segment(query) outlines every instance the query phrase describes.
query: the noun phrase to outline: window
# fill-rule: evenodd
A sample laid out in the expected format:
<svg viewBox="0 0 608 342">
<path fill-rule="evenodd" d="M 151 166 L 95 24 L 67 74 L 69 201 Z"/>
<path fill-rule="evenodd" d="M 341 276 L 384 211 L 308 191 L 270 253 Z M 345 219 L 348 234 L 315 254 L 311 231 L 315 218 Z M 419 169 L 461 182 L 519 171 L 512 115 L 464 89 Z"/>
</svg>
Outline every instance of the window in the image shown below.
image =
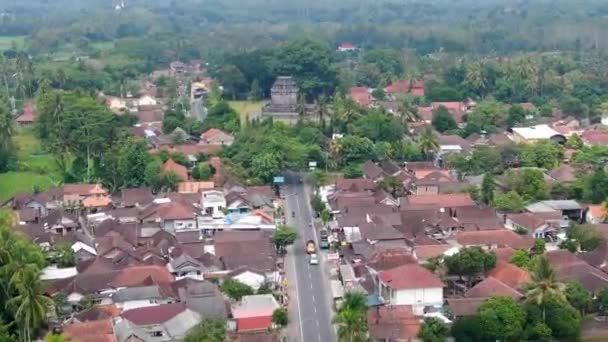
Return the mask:
<svg viewBox="0 0 608 342">
<path fill-rule="evenodd" d="M 151 333 L 151 336 L 156 337 L 162 337 L 163 335 L 162 331 L 155 331 Z"/>
</svg>

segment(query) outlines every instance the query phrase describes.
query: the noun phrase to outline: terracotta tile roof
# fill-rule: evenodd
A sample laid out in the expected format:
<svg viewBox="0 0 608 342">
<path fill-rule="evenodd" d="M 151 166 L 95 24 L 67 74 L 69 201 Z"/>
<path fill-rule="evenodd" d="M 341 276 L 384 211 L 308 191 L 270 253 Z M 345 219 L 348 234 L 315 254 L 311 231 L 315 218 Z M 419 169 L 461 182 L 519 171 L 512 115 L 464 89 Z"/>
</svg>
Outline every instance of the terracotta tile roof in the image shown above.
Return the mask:
<svg viewBox="0 0 608 342">
<path fill-rule="evenodd" d="M 347 42 L 343 43 L 339 46 L 339 48 L 346 49 L 354 49 L 357 47 L 351 43 L 345 43 Z"/>
<path fill-rule="evenodd" d="M 482 281 L 474 286 L 466 292 L 465 296 L 471 298 L 480 298 L 496 296 L 506 296 L 518 300 L 522 298 L 523 294 L 494 277 L 487 277 Z"/>
<path fill-rule="evenodd" d="M 417 96 L 424 96 L 425 93 L 424 84 L 423 82 L 416 82 L 413 84 L 407 80 L 400 80 L 392 83 L 388 86 L 384 88 L 384 92 L 391 94 L 409 94 Z"/>
<path fill-rule="evenodd" d="M 106 207 L 113 203 L 111 197 L 107 196 L 91 196 L 86 198 L 82 201 L 82 205 L 86 208 L 93 208 Z"/>
<path fill-rule="evenodd" d="M 407 264 L 385 271 L 379 272 L 378 276 L 381 281 L 391 288 L 396 290 L 405 289 L 428 288 L 436 288 L 438 287 L 443 288 L 444 284 L 438 277 L 428 270 L 416 264 Z"/>
<path fill-rule="evenodd" d="M 605 214 L 604 206 L 602 205 L 589 205 L 589 212 L 593 217 L 602 221 Z"/>
<path fill-rule="evenodd" d="M 368 310 L 367 315 L 367 322 L 370 336 L 375 340 L 398 341 L 408 341 L 412 339 L 416 339 L 421 326 L 420 319 L 416 317 L 413 313 L 411 306 L 407 305 L 399 305 L 397 306 L 382 306 Z"/>
<path fill-rule="evenodd" d="M 455 193 L 451 194 L 423 195 L 412 195 L 407 198 L 408 204 L 412 206 L 422 206 L 437 207 L 452 208 L 466 206 L 471 206 L 475 205 L 469 194 L 465 193 Z"/>
<path fill-rule="evenodd" d="M 120 271 L 112 278 L 111 285 L 115 287 L 131 287 L 140 285 L 150 278 L 154 284 L 165 284 L 170 283 L 175 280 L 166 267 L 155 265 L 143 265 L 141 266 L 133 266 L 125 268 Z"/>
<path fill-rule="evenodd" d="M 369 88 L 363 87 L 352 87 L 354 88 L 350 88 L 349 93 L 350 97 L 352 98 L 354 102 L 361 106 L 366 107 L 370 106 L 374 99 L 371 94 L 371 92 Z"/>
<path fill-rule="evenodd" d="M 415 264 L 416 260 L 413 256 L 407 249 L 403 248 L 391 248 L 379 252 L 375 254 L 370 258 L 367 265 L 378 272 L 380 271 L 389 270 L 398 267 L 405 264 Z"/>
<path fill-rule="evenodd" d="M 75 323 L 64 326 L 64 333 L 71 341 L 78 342 L 115 342 L 116 340 L 114 334 L 112 320 L 110 319 L 103 319 L 105 320 L 100 320 L 81 323 Z"/>
<path fill-rule="evenodd" d="M 164 164 L 162 168 L 163 173 L 167 173 L 172 172 L 174 173 L 182 179 L 182 181 L 187 181 L 188 179 L 188 172 L 186 167 L 177 163 L 171 159 L 168 159 Z"/>
<path fill-rule="evenodd" d="M 371 179 L 357 178 L 359 179 L 336 179 L 336 190 L 340 191 L 357 192 L 370 191 L 374 190 L 376 186 Z"/>
<path fill-rule="evenodd" d="M 424 121 L 428 122 L 432 121 L 434 109 L 430 106 L 421 106 L 417 108 L 417 113 L 419 118 Z"/>
<path fill-rule="evenodd" d="M 534 240 L 532 237 L 525 235 L 521 235 L 507 229 L 502 229 L 498 230 L 467 231 L 461 232 L 456 235 L 456 239 L 459 244 L 466 247 L 473 246 L 492 246 L 494 245 L 502 247 L 507 246 L 516 249 L 528 249 L 532 248 L 534 244 Z"/>
<path fill-rule="evenodd" d="M 122 311 L 113 304 L 107 305 L 96 305 L 86 310 L 79 312 L 75 317 L 81 322 L 93 321 L 102 320 L 119 316 Z"/>
<path fill-rule="evenodd" d="M 608 285 L 608 275 L 599 269 L 592 266 L 575 255 L 566 250 L 557 250 L 545 253 L 545 256 L 558 275 L 558 278 L 563 281 L 578 281 L 586 288 L 594 293 L 595 293 Z"/>
<path fill-rule="evenodd" d="M 63 187 L 63 195 L 78 195 L 82 196 L 99 195 L 107 195 L 108 191 L 100 184 L 65 184 Z"/>
<path fill-rule="evenodd" d="M 23 112 L 18 118 L 17 116 L 16 122 L 25 124 L 28 123 L 33 123 L 34 121 L 34 106 L 32 102 L 28 102 L 24 105 Z"/>
<path fill-rule="evenodd" d="M 194 209 L 189 205 L 179 202 L 173 202 L 169 203 L 160 205 L 157 211 L 157 216 L 164 220 L 176 220 L 193 219 L 195 218 Z"/>
<path fill-rule="evenodd" d="M 237 331 L 241 332 L 242 331 L 246 331 L 265 330 L 269 329 L 272 325 L 272 316 L 262 316 L 258 317 L 251 317 L 241 318 L 237 319 Z"/>
<path fill-rule="evenodd" d="M 493 277 L 497 279 L 508 286 L 515 289 L 520 289 L 526 283 L 530 281 L 530 276 L 528 272 L 516 266 L 506 262 L 498 261 L 495 268 L 488 272 L 488 276 Z"/>
<path fill-rule="evenodd" d="M 188 308 L 184 303 L 173 303 L 171 304 L 164 304 L 155 306 L 145 307 L 128 310 L 123 312 L 122 316 L 129 321 L 137 325 L 148 325 L 161 324 L 173 318 Z"/>
<path fill-rule="evenodd" d="M 506 262 L 510 262 L 510 261 L 512 257 L 516 250 L 510 247 L 501 247 L 492 250 L 496 255 L 497 256 L 497 260 Z"/>
<path fill-rule="evenodd" d="M 214 189 L 215 185 L 215 183 L 211 181 L 190 181 L 188 182 L 183 182 L 179 183 L 178 188 L 178 192 L 181 193 L 197 193 L 203 190 L 209 190 Z"/>
<path fill-rule="evenodd" d="M 484 301 L 489 298 L 448 298 L 447 301 L 449 306 L 452 313 L 457 317 L 471 316 L 476 315 L 479 308 Z"/>
<path fill-rule="evenodd" d="M 592 145 L 608 145 L 608 133 L 607 133 L 600 131 L 585 131 L 582 135 L 581 137 L 583 141 L 587 144 Z"/>
<path fill-rule="evenodd" d="M 418 245 L 414 247 L 414 254 L 418 260 L 423 261 L 433 257 L 439 257 L 443 255 L 443 253 L 453 247 L 447 244 L 438 244 L 436 245 Z"/>
<path fill-rule="evenodd" d="M 523 227 L 527 229 L 531 232 L 536 229 L 540 227 L 546 223 L 546 219 L 541 215 L 530 213 L 521 213 L 517 214 L 507 214 L 506 218 Z"/>
<path fill-rule="evenodd" d="M 201 134 L 201 143 L 212 144 L 216 143 L 220 143 L 221 141 L 228 142 L 235 140 L 233 136 L 219 129 L 215 128 L 211 128 Z"/>
</svg>

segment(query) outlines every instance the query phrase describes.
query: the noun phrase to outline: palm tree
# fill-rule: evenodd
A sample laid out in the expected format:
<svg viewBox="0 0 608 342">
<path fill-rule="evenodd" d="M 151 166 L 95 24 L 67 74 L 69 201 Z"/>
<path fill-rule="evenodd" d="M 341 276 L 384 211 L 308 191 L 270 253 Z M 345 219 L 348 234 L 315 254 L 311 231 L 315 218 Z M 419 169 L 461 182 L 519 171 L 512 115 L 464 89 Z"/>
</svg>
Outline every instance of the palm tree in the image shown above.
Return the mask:
<svg viewBox="0 0 608 342">
<path fill-rule="evenodd" d="M 548 297 L 552 297 L 557 298 L 566 302 L 566 298 L 564 293 L 565 289 L 565 285 L 562 283 L 557 281 L 557 275 L 551 267 L 548 261 L 545 257 L 539 257 L 531 274 L 531 282 L 526 287 L 526 300 L 534 303 L 542 307 L 543 321 L 545 320 L 545 303 Z"/>
<path fill-rule="evenodd" d="M 15 318 L 22 330 L 22 338 L 28 342 L 32 340 L 32 332 L 41 326 L 53 304 L 52 299 L 43 295 L 43 286 L 39 279 L 40 271 L 33 265 L 27 265 L 19 272 L 14 275 L 11 279 L 11 285 L 16 289 L 18 294 L 7 302 L 9 306 L 15 308 Z"/>
<path fill-rule="evenodd" d="M 485 73 L 485 65 L 482 61 L 478 61 L 467 65 L 466 70 L 465 81 L 473 88 L 483 94 L 486 88 L 487 84 L 487 79 Z"/>
<path fill-rule="evenodd" d="M 428 158 L 439 149 L 439 144 L 437 140 L 437 137 L 431 126 L 427 126 L 423 131 L 419 137 L 419 145 L 422 151 Z"/>
<path fill-rule="evenodd" d="M 398 114 L 404 127 L 406 126 L 408 122 L 413 122 L 419 118 L 418 111 L 416 107 L 412 102 L 410 98 L 405 97 L 400 100 Z"/>
<path fill-rule="evenodd" d="M 338 342 L 360 342 L 368 340 L 367 335 L 367 299 L 364 293 L 352 291 L 345 293 L 343 302 L 333 319 L 333 323 L 338 325 Z"/>
</svg>

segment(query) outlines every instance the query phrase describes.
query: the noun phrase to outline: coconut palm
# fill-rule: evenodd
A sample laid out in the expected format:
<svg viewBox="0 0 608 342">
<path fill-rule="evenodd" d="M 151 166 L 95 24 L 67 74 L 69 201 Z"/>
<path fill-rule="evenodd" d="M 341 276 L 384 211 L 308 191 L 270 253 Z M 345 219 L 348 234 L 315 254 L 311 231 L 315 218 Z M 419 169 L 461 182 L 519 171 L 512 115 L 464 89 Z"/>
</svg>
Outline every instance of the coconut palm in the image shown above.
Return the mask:
<svg viewBox="0 0 608 342">
<path fill-rule="evenodd" d="M 439 149 L 439 145 L 436 134 L 431 126 L 427 126 L 420 135 L 418 140 L 420 148 L 425 155 L 429 158 Z"/>
<path fill-rule="evenodd" d="M 548 297 L 552 297 L 557 298 L 566 302 L 566 298 L 564 294 L 565 289 L 565 285 L 557 280 L 556 274 L 545 257 L 539 257 L 536 262 L 532 273 L 531 274 L 531 282 L 526 287 L 526 295 L 527 301 L 534 303 L 542 307 L 543 319 L 545 321 L 545 303 Z"/>
<path fill-rule="evenodd" d="M 367 297 L 361 292 L 354 292 L 353 291 L 345 293 L 343 302 L 333 319 L 333 323 L 338 325 L 338 342 L 358 342 L 367 341 L 367 324 L 366 320 L 367 312 Z"/>
<path fill-rule="evenodd" d="M 400 100 L 398 114 L 400 118 L 403 125 L 406 126 L 408 122 L 411 122 L 416 120 L 419 118 L 417 108 L 412 102 L 410 98 L 405 97 Z"/>
<path fill-rule="evenodd" d="M 53 305 L 52 299 L 43 295 L 43 287 L 39 278 L 40 272 L 34 265 L 28 265 L 21 268 L 21 271 L 15 274 L 11 279 L 11 284 L 17 291 L 17 295 L 8 301 L 8 306 L 15 309 L 15 318 L 22 332 L 22 338 L 28 342 L 32 340 L 32 333 L 41 326 L 47 316 L 47 314 Z"/>
<path fill-rule="evenodd" d="M 482 93 L 486 88 L 487 84 L 487 80 L 485 72 L 485 65 L 482 61 L 478 61 L 467 65 L 466 70 L 465 81 L 474 89 Z"/>
</svg>

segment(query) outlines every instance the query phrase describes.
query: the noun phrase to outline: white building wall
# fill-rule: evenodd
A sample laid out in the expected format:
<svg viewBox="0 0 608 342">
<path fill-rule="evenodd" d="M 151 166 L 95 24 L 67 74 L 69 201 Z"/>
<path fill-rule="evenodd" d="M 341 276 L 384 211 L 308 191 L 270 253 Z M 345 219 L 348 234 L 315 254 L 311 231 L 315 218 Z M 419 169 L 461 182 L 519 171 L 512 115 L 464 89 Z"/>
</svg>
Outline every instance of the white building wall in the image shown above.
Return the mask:
<svg viewBox="0 0 608 342">
<path fill-rule="evenodd" d="M 412 305 L 415 314 L 422 315 L 425 306 L 443 305 L 443 288 L 421 288 L 419 289 L 410 289 L 394 291 L 390 305 Z"/>
</svg>

